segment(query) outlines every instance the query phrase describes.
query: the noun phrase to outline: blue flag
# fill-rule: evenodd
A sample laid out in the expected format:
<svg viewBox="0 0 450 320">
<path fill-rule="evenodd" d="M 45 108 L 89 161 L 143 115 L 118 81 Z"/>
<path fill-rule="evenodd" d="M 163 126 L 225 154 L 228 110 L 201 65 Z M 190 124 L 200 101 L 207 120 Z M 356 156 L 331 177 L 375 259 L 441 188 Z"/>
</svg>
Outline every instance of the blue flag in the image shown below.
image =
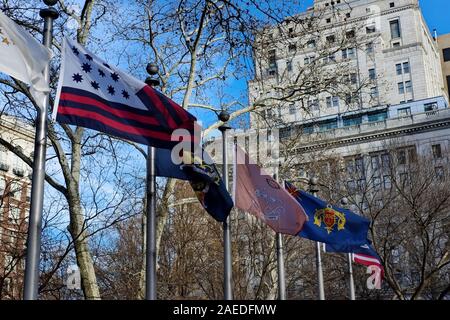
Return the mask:
<svg viewBox="0 0 450 320">
<path fill-rule="evenodd" d="M 309 219 L 304 225 L 302 231 L 297 235 L 311 240 L 331 244 L 352 246 L 365 244 L 367 240 L 367 235 L 370 222 L 369 220 L 354 213 L 349 210 L 333 206 L 328 204 L 324 201 L 298 189 L 288 182 L 285 182 L 285 187 L 304 209 Z"/>
<path fill-rule="evenodd" d="M 325 251 L 328 252 L 334 252 L 349 253 L 360 254 L 370 256 L 375 258 L 381 261 L 380 257 L 372 246 L 370 240 L 367 239 L 365 244 L 360 245 L 356 245 L 334 244 L 326 244 Z"/>
<path fill-rule="evenodd" d="M 175 164 L 172 160 L 171 150 L 167 149 L 156 149 L 155 163 L 156 175 L 158 176 L 175 178 L 189 181 L 201 204 L 208 213 L 217 221 L 224 222 L 228 216 L 233 206 L 233 202 L 222 180 L 214 163 L 204 150 L 203 155 L 204 159 L 190 164 Z"/>
</svg>

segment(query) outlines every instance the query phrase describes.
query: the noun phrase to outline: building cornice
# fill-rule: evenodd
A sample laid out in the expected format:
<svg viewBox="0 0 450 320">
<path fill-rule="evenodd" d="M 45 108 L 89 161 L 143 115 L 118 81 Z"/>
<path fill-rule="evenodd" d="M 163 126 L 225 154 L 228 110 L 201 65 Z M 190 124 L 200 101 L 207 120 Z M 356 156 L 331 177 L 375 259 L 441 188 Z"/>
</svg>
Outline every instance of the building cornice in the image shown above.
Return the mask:
<svg viewBox="0 0 450 320">
<path fill-rule="evenodd" d="M 446 128 L 450 128 L 450 118 L 445 119 L 418 125 L 417 124 L 382 132 L 355 135 L 351 137 L 331 140 L 322 142 L 318 141 L 313 144 L 295 148 L 295 153 L 301 153 L 322 150 L 328 148 L 332 148 L 341 147 L 364 142 L 376 141 L 396 137 L 406 136 L 412 134 L 437 130 L 441 130 Z"/>
</svg>

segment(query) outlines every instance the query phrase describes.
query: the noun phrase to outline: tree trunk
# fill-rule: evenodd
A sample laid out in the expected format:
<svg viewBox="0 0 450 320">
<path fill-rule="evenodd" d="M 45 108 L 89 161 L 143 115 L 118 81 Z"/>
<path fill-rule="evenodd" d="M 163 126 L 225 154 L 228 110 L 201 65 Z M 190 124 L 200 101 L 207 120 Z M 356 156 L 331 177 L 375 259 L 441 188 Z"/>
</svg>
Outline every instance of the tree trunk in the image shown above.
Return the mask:
<svg viewBox="0 0 450 320">
<path fill-rule="evenodd" d="M 100 295 L 93 262 L 88 244 L 88 240 L 85 223 L 85 220 L 82 213 L 79 190 L 80 165 L 81 161 L 81 140 L 84 130 L 84 129 L 78 127 L 73 138 L 72 143 L 71 174 L 71 179 L 65 179 L 68 183 L 68 199 L 70 218 L 70 232 L 74 241 L 77 263 L 80 269 L 80 273 L 84 295 L 86 299 L 100 299 Z"/>
<path fill-rule="evenodd" d="M 81 212 L 81 208 L 78 201 L 74 201 L 75 203 L 70 206 L 70 220 L 71 218 L 70 231 L 71 235 L 74 240 L 74 244 L 77 262 L 78 266 L 79 266 L 83 292 L 86 300 L 96 300 L 100 299 L 100 294 L 95 273 L 93 262 L 90 252 L 86 230 L 83 230 L 84 220 L 83 216 Z"/>
</svg>

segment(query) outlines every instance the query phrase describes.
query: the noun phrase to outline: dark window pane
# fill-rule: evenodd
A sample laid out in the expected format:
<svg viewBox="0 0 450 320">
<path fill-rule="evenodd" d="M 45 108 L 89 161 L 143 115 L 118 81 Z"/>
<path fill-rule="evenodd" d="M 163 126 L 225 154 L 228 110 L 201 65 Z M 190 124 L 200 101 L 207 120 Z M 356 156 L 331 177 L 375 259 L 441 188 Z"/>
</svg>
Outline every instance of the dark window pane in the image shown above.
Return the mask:
<svg viewBox="0 0 450 320">
<path fill-rule="evenodd" d="M 391 35 L 392 39 L 399 38 L 401 36 L 399 20 L 395 20 L 390 22 Z"/>
<path fill-rule="evenodd" d="M 446 48 L 442 50 L 444 51 L 443 52 L 444 62 L 446 62 L 450 61 L 450 48 Z"/>
</svg>

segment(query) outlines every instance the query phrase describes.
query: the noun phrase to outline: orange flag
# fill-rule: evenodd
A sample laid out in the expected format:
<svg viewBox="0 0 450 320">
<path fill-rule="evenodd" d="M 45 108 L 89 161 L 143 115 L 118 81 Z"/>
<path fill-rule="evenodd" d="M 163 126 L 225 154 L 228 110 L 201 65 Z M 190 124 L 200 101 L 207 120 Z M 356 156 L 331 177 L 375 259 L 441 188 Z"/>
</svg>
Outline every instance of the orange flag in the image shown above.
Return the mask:
<svg viewBox="0 0 450 320">
<path fill-rule="evenodd" d="M 297 235 L 302 229 L 307 217 L 304 210 L 298 202 L 276 181 L 261 168 L 257 165 L 250 161 L 249 157 L 240 147 L 236 145 L 234 161 L 234 201 L 237 208 L 252 214 L 268 224 L 274 231 L 285 234 L 293 235 Z"/>
</svg>

